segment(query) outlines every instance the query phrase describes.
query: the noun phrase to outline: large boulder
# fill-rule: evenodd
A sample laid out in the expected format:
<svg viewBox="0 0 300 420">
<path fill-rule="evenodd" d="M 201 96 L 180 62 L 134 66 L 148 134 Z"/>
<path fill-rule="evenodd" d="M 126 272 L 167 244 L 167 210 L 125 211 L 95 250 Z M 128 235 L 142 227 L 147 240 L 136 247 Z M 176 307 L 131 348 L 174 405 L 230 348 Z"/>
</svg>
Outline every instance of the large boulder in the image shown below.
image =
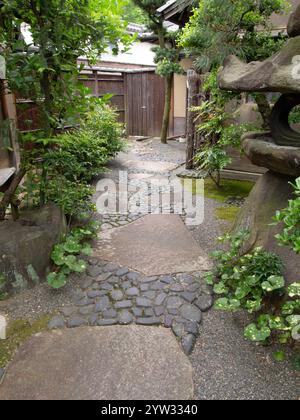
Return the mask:
<svg viewBox="0 0 300 420">
<path fill-rule="evenodd" d="M 253 164 L 269 169 L 277 173 L 294 177 L 300 177 L 300 148 L 288 146 L 280 146 L 275 144 L 270 134 L 264 133 L 263 134 L 257 133 L 247 133 L 242 140 L 243 151 Z"/>
<path fill-rule="evenodd" d="M 22 213 L 21 219 L 15 222 L 10 220 L 8 221 L 0 222 L 0 273 L 4 278 L 0 285 L 0 293 L 14 294 L 43 281 L 50 265 L 50 256 L 54 245 L 59 241 L 62 234 L 66 232 L 66 221 L 62 211 L 52 204 L 49 204 L 41 209 Z"/>
<path fill-rule="evenodd" d="M 288 201 L 293 198 L 293 189 L 289 182 L 294 180 L 294 178 L 283 176 L 270 171 L 261 177 L 251 192 L 238 217 L 234 227 L 235 232 L 245 229 L 250 230 L 250 237 L 245 246 L 244 252 L 247 252 L 256 247 L 264 247 L 266 250 L 277 253 L 282 259 L 285 265 L 285 275 L 288 283 L 299 281 L 300 267 L 300 257 L 287 247 L 280 247 L 275 235 L 283 230 L 281 225 L 276 226 L 272 225 L 273 219 L 276 211 L 287 207 Z"/>
<path fill-rule="evenodd" d="M 283 49 L 268 59 L 262 62 L 254 62 L 246 64 L 236 57 L 231 55 L 225 59 L 224 64 L 218 75 L 218 81 L 220 89 L 238 92 L 270 92 L 293 93 L 300 93 L 300 77 L 298 77 L 297 66 L 298 61 L 296 60 L 300 53 L 300 35 L 289 40 Z"/>
<path fill-rule="evenodd" d="M 291 14 L 288 24 L 287 29 L 288 35 L 291 37 L 295 37 L 300 35 L 300 4 L 295 11 L 295 12 Z"/>
</svg>

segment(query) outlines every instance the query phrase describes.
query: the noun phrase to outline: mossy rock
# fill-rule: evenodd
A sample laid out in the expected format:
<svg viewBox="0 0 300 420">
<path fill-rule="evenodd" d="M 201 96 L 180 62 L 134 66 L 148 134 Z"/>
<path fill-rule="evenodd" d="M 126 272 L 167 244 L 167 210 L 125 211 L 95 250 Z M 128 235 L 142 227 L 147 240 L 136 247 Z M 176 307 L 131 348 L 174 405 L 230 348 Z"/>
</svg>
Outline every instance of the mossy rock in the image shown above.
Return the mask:
<svg viewBox="0 0 300 420">
<path fill-rule="evenodd" d="M 29 338 L 33 335 L 45 330 L 47 330 L 48 323 L 53 316 L 53 315 L 46 314 L 37 320 L 32 322 L 32 323 L 27 320 L 22 319 L 11 321 L 8 326 L 7 331 L 7 340 L 0 340 L 0 368 L 4 368 L 12 358 L 17 348 Z"/>
</svg>

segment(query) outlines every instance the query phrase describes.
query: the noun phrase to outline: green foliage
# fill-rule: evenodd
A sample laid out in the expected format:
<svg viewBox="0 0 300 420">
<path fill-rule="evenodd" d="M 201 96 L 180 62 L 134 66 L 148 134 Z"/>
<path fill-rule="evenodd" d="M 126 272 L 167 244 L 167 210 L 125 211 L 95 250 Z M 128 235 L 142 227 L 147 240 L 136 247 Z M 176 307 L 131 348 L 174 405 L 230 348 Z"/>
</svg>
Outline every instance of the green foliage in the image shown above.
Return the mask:
<svg viewBox="0 0 300 420">
<path fill-rule="evenodd" d="M 125 6 L 124 4 L 123 11 L 123 19 L 130 23 L 133 23 L 147 25 L 149 24 L 149 20 L 147 14 L 139 7 L 134 4 L 134 1 L 130 0 L 129 0 Z"/>
<path fill-rule="evenodd" d="M 230 241 L 230 248 L 228 252 L 221 251 L 215 252 L 213 255 L 217 262 L 215 270 L 207 274 L 207 282 L 214 286 L 215 294 L 222 296 L 215 301 L 215 309 L 234 312 L 243 309 L 251 313 L 261 312 L 250 325 L 245 327 L 244 334 L 245 338 L 254 342 L 267 343 L 273 340 L 283 345 L 298 339 L 300 332 L 300 281 L 286 287 L 283 275 L 283 265 L 279 257 L 272 253 L 268 253 L 259 247 L 250 253 L 245 255 L 242 251 L 244 243 L 248 236 L 248 232 L 243 231 L 233 236 L 227 235 L 219 240 L 223 242 Z M 282 361 L 286 358 L 284 352 L 279 351 L 274 354 L 275 360 Z M 263 310 L 269 311 L 264 314 Z"/>
<path fill-rule="evenodd" d="M 214 252 L 213 256 L 216 260 L 217 264 L 214 272 L 209 273 L 208 277 L 211 283 L 214 284 L 214 292 L 218 295 L 225 295 L 216 301 L 215 305 L 217 309 L 232 311 L 242 308 L 251 313 L 261 309 L 267 296 L 274 292 L 282 292 L 285 283 L 282 275 L 283 265 L 280 259 L 277 255 L 267 252 L 259 248 L 248 254 L 242 256 L 242 247 L 249 235 L 245 230 L 231 237 L 229 234 L 219 240 L 222 242 L 230 242 L 230 248 L 227 252 L 221 251 Z"/>
<path fill-rule="evenodd" d="M 55 203 L 69 216 L 76 216 L 94 209 L 91 199 L 94 190 L 88 184 L 93 178 L 106 170 L 105 165 L 123 146 L 121 140 L 123 126 L 117 122 L 117 112 L 101 100 L 100 103 L 93 105 L 77 128 L 49 139 L 39 138 L 31 134 L 24 137 L 24 149 L 31 142 L 40 147 L 35 147 L 24 154 L 28 163 L 28 170 L 25 182 L 20 190 L 21 195 L 28 205 L 40 205 L 42 195 L 45 202 L 51 201 Z"/>
<path fill-rule="evenodd" d="M 273 40 L 270 35 L 269 18 L 274 12 L 279 13 L 285 9 L 286 0 L 239 0 L 235 1 L 227 0 L 202 0 L 197 8 L 194 9 L 194 13 L 179 39 L 179 43 L 185 50 L 188 55 L 195 57 L 195 66 L 199 69 L 207 71 L 212 67 L 220 65 L 226 56 L 233 54 L 237 55 L 248 62 L 269 57 L 272 53 L 277 51 L 282 45 L 282 40 Z M 264 31 L 259 32 L 255 30 L 259 25 Z"/>
<path fill-rule="evenodd" d="M 298 255 L 300 252 L 300 178 L 298 178 L 293 185 L 295 191 L 296 199 L 290 200 L 287 208 L 277 212 L 275 218 L 276 223 L 283 223 L 283 230 L 281 234 L 275 235 L 281 245 L 290 246 Z"/>
<path fill-rule="evenodd" d="M 86 264 L 84 260 L 78 258 L 79 254 L 88 256 L 91 255 L 92 251 L 91 247 L 88 242 L 91 239 L 95 239 L 99 225 L 95 222 L 91 222 L 86 226 L 73 229 L 70 234 L 65 237 L 63 241 L 54 247 L 51 257 L 53 262 L 57 268 L 47 276 L 48 283 L 52 288 L 57 289 L 61 288 L 66 285 L 68 277 L 72 272 L 81 273 L 86 270 Z"/>
<path fill-rule="evenodd" d="M 111 44 L 116 52 L 120 43 L 125 47 L 130 43 L 130 38 L 125 32 L 126 26 L 121 17 L 124 1 L 115 2 L 110 0 L 71 0 L 67 1 L 53 0 L 2 0 L 0 10 L 1 25 L 0 38 L 1 45 L 5 45 L 4 52 L 7 63 L 7 69 L 9 85 L 13 91 L 18 91 L 23 97 L 32 99 L 38 103 L 42 112 L 43 128 L 47 136 L 51 133 L 51 129 L 65 125 L 69 122 L 70 118 L 74 119 L 80 110 L 80 101 L 86 97 L 88 91 L 78 80 L 77 57 L 86 56 L 94 61 Z M 29 25 L 34 45 L 27 45 L 20 34 L 23 23 Z"/>
<path fill-rule="evenodd" d="M 8 295 L 7 294 L 4 290 L 5 290 L 6 282 L 6 278 L 4 274 L 0 273 L 0 301 L 6 299 Z"/>
<path fill-rule="evenodd" d="M 231 159 L 228 155 L 225 149 L 228 145 L 236 148 L 240 148 L 242 135 L 249 131 L 253 131 L 258 129 L 254 124 L 242 124 L 238 125 L 234 124 L 227 125 L 231 115 L 224 111 L 226 103 L 233 95 L 229 93 L 225 93 L 220 90 L 217 85 L 217 74 L 214 70 L 208 76 L 203 86 L 204 90 L 209 93 L 210 99 L 202 102 L 201 106 L 193 108 L 193 111 L 198 113 L 198 117 L 201 122 L 197 127 L 198 132 L 204 141 L 204 145 L 195 155 L 194 160 L 197 166 L 201 170 L 206 170 L 207 173 L 218 186 L 220 186 L 220 171 L 231 163 Z"/>
</svg>

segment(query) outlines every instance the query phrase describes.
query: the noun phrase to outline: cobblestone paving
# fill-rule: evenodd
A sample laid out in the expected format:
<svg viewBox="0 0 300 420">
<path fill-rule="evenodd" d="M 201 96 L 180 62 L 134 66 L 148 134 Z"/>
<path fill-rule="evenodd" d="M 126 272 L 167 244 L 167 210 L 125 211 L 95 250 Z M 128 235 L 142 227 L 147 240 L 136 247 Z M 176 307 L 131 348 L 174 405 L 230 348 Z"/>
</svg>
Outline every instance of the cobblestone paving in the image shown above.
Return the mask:
<svg viewBox="0 0 300 420">
<path fill-rule="evenodd" d="M 202 319 L 202 313 L 208 310 L 213 305 L 212 290 L 203 280 L 204 273 L 200 272 L 173 274 L 161 276 L 146 277 L 142 274 L 106 261 L 100 261 L 95 258 L 89 258 L 86 275 L 80 280 L 80 287 L 76 293 L 76 298 L 72 305 L 62 308 L 61 313 L 53 318 L 49 324 L 49 328 L 73 328 L 88 325 L 94 326 L 125 325 L 134 323 L 141 325 L 155 325 L 170 328 L 181 343 L 185 353 L 190 354 L 193 349 Z M 151 198 L 151 193 L 170 194 L 170 184 L 174 176 L 172 172 L 158 171 L 159 165 L 153 165 L 153 170 L 150 162 L 146 165 L 147 169 L 135 168 L 135 161 L 129 161 L 133 163 L 127 167 L 130 184 L 128 193 L 129 201 L 138 192 Z M 139 212 L 135 212 L 124 215 L 116 214 L 97 214 L 96 218 L 101 222 L 101 230 L 104 231 L 125 226 L 148 214 L 148 209 L 140 208 Z M 168 156 L 168 148 L 161 147 L 159 142 L 154 140 L 155 148 L 158 147 L 165 156 L 165 161 L 171 161 L 176 164 L 174 168 L 183 162 L 181 146 L 174 144 L 173 156 Z M 150 158 L 158 162 L 160 155 L 157 150 L 150 149 L 145 145 L 133 144 L 139 152 L 139 161 L 144 161 Z M 174 213 L 174 196 L 172 203 L 166 204 L 161 203 L 157 206 L 156 213 Z M 118 183 L 118 164 L 112 173 L 104 175 Z M 127 162 L 125 155 L 120 161 L 120 167 Z M 184 223 L 187 215 L 184 210 L 181 216 Z M 95 194 L 95 202 L 102 193 Z"/>
<path fill-rule="evenodd" d="M 204 282 L 202 273 L 184 273 L 173 275 L 146 277 L 142 274 L 114 264 L 92 258 L 89 262 L 87 273 L 80 282 L 80 286 L 76 293 L 76 298 L 73 305 L 62 308 L 61 314 L 54 317 L 49 323 L 49 328 L 72 328 L 87 325 L 105 326 L 118 324 L 123 325 L 134 323 L 141 325 L 160 325 L 172 329 L 177 338 L 181 341 L 182 347 L 186 354 L 190 354 L 195 343 L 202 317 L 202 312 L 207 311 L 212 305 L 212 289 Z"/>
</svg>

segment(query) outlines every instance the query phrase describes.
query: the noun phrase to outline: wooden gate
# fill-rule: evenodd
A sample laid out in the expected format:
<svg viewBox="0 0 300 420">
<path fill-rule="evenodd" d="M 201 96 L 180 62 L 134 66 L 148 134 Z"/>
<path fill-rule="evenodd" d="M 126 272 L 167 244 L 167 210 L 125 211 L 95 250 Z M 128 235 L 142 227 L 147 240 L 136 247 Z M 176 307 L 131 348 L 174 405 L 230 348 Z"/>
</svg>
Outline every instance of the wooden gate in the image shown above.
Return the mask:
<svg viewBox="0 0 300 420">
<path fill-rule="evenodd" d="M 127 111 L 126 114 L 126 119 L 128 134 L 135 136 L 159 136 L 161 132 L 164 108 L 164 102 L 165 86 L 164 79 L 153 72 L 155 71 L 144 72 L 128 73 L 124 74 L 125 78 Z"/>
<path fill-rule="evenodd" d="M 129 70 L 98 67 L 90 68 L 85 67 L 80 75 L 80 79 L 86 87 L 90 89 L 93 96 L 101 98 L 106 94 L 112 94 L 111 104 L 117 108 L 119 115 L 119 122 L 126 123 L 127 131 L 127 135 L 136 136 L 160 136 L 162 124 L 164 107 L 165 86 L 164 79 L 155 73 L 154 69 Z M 31 100 L 25 99 L 17 97 L 18 128 L 22 131 L 31 131 L 39 128 L 40 124 L 39 107 Z"/>
</svg>

